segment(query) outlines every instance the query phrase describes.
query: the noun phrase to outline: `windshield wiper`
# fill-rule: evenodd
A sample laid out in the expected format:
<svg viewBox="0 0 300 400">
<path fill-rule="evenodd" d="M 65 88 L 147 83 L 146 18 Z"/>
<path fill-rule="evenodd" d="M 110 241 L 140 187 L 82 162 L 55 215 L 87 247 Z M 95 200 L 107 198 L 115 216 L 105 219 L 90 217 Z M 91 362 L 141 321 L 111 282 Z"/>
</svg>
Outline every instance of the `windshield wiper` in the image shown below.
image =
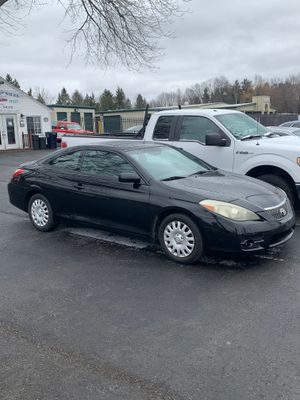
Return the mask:
<svg viewBox="0 0 300 400">
<path fill-rule="evenodd" d="M 254 139 L 257 138 L 262 138 L 262 135 L 249 135 L 245 136 L 240 139 L 241 141 Z"/>
<path fill-rule="evenodd" d="M 202 171 L 198 171 L 187 176 L 189 177 L 197 175 L 201 175 L 205 174 L 209 172 L 211 172 L 211 170 L 200 170 Z"/>
<path fill-rule="evenodd" d="M 173 180 L 186 178 L 186 176 L 173 176 L 163 179 L 160 180 L 162 181 L 169 181 Z"/>
</svg>

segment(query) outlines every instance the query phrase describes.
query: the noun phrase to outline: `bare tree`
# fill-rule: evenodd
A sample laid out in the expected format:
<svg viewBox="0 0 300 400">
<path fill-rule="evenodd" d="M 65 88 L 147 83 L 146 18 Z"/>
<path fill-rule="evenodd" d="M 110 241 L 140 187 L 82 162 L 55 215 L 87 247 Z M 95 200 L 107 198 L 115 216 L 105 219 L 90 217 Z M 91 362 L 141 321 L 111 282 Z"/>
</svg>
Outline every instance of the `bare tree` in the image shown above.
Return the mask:
<svg viewBox="0 0 300 400">
<path fill-rule="evenodd" d="M 65 16 L 71 19 L 73 28 L 69 41 L 72 49 L 72 54 L 82 50 L 86 62 L 97 63 L 103 67 L 107 67 L 120 62 L 128 68 L 137 70 L 143 67 L 151 67 L 153 63 L 162 53 L 159 47 L 159 39 L 163 37 L 172 37 L 170 27 L 175 18 L 182 16 L 185 11 L 181 9 L 177 0 L 58 0 L 65 10 Z M 39 0 L 0 0 L 0 21 L 8 28 L 12 27 L 16 21 L 16 11 L 34 7 Z M 183 3 L 191 0 L 178 0 Z M 41 0 L 41 5 L 45 4 Z M 45 0 L 46 3 L 50 0 Z"/>
<path fill-rule="evenodd" d="M 35 98 L 44 104 L 51 104 L 54 100 L 54 98 L 49 91 L 49 90 L 43 88 L 37 87 L 34 90 L 34 92 L 33 97 Z"/>
</svg>

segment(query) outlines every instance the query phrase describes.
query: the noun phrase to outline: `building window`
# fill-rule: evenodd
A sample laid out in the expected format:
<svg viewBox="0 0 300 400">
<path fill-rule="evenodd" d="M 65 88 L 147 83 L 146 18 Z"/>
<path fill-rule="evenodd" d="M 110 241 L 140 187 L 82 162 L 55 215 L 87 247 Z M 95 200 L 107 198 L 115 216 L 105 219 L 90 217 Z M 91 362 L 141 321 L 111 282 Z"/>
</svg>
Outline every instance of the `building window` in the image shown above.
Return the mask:
<svg viewBox="0 0 300 400">
<path fill-rule="evenodd" d="M 39 116 L 28 116 L 27 118 L 26 116 L 27 124 L 27 128 L 28 134 L 33 134 L 38 135 L 42 134 L 41 123 L 41 117 Z"/>
<path fill-rule="evenodd" d="M 81 120 L 80 122 L 80 113 L 78 112 L 71 112 L 71 122 L 75 122 L 80 124 Z"/>
<path fill-rule="evenodd" d="M 57 121 L 67 121 L 67 113 L 65 112 L 57 112 Z"/>
<path fill-rule="evenodd" d="M 93 123 L 93 114 L 91 113 L 86 113 L 85 111 L 84 116 L 84 126 L 85 130 L 93 131 L 94 130 Z"/>
</svg>

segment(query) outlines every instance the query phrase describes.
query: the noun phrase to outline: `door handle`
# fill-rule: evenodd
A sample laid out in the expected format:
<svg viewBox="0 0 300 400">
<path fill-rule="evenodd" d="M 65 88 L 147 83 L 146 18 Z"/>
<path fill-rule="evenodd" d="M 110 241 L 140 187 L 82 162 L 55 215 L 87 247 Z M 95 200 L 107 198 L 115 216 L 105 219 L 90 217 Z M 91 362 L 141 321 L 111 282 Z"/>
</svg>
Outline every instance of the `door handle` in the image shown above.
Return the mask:
<svg viewBox="0 0 300 400">
<path fill-rule="evenodd" d="M 77 183 L 79 184 L 74 185 L 74 188 L 80 190 L 84 189 L 84 185 L 81 183 Z"/>
</svg>

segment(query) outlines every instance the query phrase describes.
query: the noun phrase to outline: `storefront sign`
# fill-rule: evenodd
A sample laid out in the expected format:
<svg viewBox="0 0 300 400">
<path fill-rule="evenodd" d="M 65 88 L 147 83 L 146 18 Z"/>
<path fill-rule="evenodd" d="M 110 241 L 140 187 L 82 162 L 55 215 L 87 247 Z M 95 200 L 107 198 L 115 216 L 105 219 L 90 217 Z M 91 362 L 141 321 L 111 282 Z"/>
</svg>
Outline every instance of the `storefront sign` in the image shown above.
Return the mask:
<svg viewBox="0 0 300 400">
<path fill-rule="evenodd" d="M 0 88 L 0 113 L 4 113 L 15 112 L 19 111 L 19 101 L 20 95 L 17 91 L 11 90 L 1 90 Z"/>
</svg>

